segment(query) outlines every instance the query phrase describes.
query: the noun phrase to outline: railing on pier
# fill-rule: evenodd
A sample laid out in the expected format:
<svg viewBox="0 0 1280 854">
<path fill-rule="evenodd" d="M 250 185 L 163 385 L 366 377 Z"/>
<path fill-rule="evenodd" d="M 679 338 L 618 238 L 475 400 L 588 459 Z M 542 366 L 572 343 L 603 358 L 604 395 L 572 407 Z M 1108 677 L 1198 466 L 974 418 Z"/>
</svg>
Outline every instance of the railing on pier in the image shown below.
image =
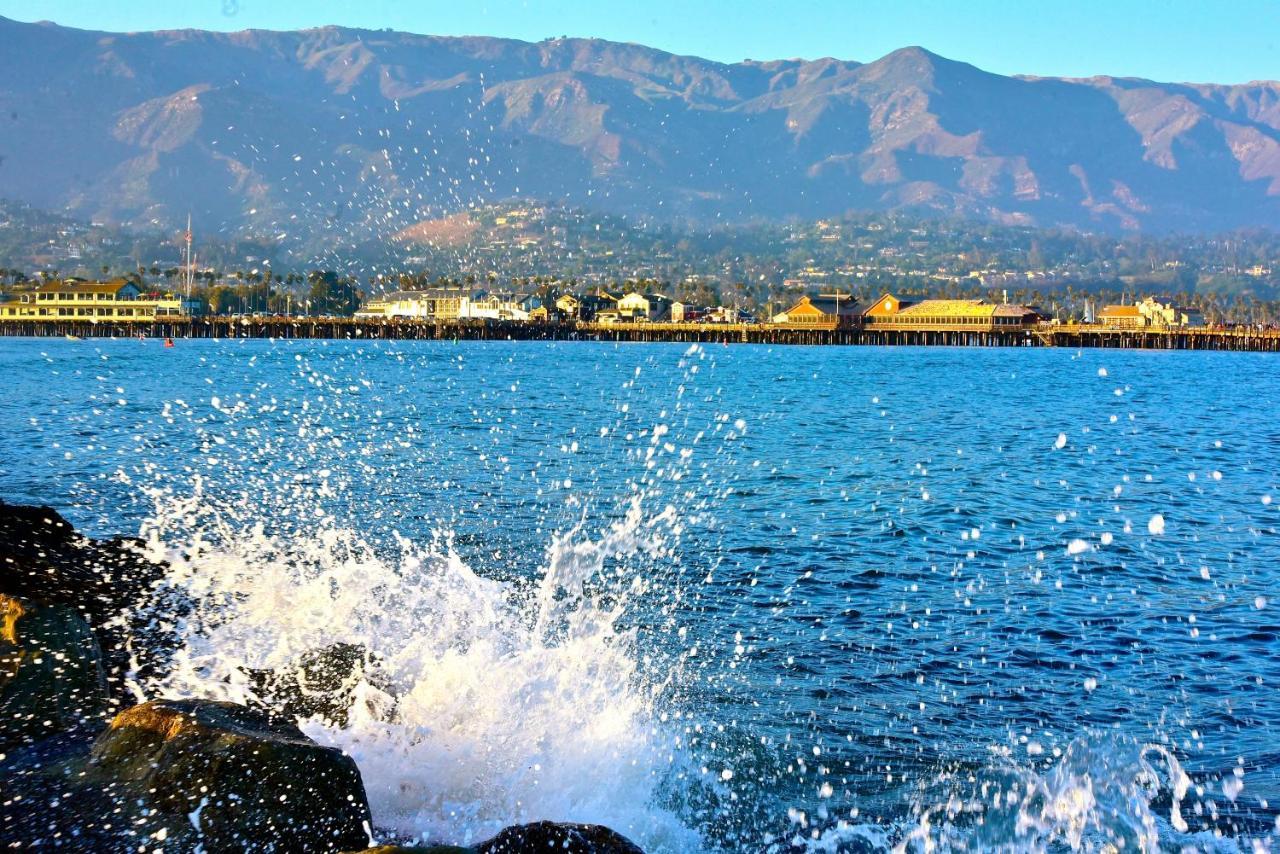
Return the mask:
<svg viewBox="0 0 1280 854">
<path fill-rule="evenodd" d="M 107 338 L 152 337 L 228 339 L 249 338 L 391 340 L 588 340 L 621 342 L 742 343 L 793 345 L 967 346 L 999 347 L 1024 346 L 1088 347 L 1175 350 L 1214 350 L 1280 352 L 1280 330 L 1252 328 L 1118 329 L 1096 325 L 1067 324 L 1005 329 L 956 329 L 949 327 L 863 327 L 828 324 L 670 323 L 533 323 L 477 320 L 452 322 L 405 318 L 366 318 L 261 316 L 257 317 L 179 317 L 150 321 L 70 319 L 0 319 L 0 336 Z"/>
</svg>

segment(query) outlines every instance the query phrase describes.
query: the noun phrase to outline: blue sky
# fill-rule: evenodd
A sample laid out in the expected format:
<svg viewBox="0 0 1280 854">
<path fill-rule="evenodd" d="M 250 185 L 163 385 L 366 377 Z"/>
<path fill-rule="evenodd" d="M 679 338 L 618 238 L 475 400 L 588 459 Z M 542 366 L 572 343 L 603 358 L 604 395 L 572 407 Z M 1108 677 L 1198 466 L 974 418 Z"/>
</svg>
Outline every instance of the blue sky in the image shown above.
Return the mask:
<svg viewBox="0 0 1280 854">
<path fill-rule="evenodd" d="M 722 61 L 827 56 L 866 61 L 913 43 L 995 72 L 1074 76 L 1101 74 L 1141 76 L 1159 80 L 1232 83 L 1258 79 L 1280 79 L 1280 0 L 907 0 L 719 0 L 648 0 L 642 3 L 591 0 L 203 0 L 0 0 L 0 15 L 25 21 L 44 20 L 85 28 L 121 31 L 187 27 L 224 30 L 251 28 L 285 29 L 334 24 L 447 35 L 480 34 L 535 40 L 563 35 L 596 37 L 633 42 Z"/>
</svg>

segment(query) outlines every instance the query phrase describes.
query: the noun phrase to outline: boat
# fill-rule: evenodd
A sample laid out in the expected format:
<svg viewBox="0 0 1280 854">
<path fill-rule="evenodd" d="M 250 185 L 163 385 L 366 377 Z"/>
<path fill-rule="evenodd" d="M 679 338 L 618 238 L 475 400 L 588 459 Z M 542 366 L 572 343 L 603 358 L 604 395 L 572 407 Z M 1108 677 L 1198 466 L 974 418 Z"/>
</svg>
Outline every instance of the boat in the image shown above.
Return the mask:
<svg viewBox="0 0 1280 854">
<path fill-rule="evenodd" d="M 82 337 L 70 333 L 66 333 L 65 336 L 66 340 L 74 342 L 79 342 L 83 340 Z"/>
</svg>

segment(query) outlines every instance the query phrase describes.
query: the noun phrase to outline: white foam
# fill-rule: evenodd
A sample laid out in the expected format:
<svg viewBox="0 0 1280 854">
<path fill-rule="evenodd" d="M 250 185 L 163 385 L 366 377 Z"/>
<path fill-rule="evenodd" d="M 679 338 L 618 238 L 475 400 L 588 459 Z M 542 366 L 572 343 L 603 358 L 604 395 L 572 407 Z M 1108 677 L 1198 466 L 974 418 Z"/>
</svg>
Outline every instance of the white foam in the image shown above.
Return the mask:
<svg viewBox="0 0 1280 854">
<path fill-rule="evenodd" d="M 244 702 L 253 696 L 244 668 L 290 668 L 304 652 L 340 642 L 360 644 L 380 658 L 374 674 L 355 674 L 356 701 L 345 728 L 316 718 L 302 723 L 309 736 L 349 752 L 360 769 L 381 835 L 471 844 L 510 824 L 544 819 L 604 823 L 654 852 L 697 850 L 701 839 L 660 803 L 663 783 L 679 771 L 681 758 L 656 709 L 667 685 L 642 671 L 632 635 L 618 629 L 618 618 L 648 582 L 640 575 L 609 579 L 607 598 L 599 590 L 611 559 L 641 553 L 660 559 L 678 523 L 671 509 L 647 518 L 635 500 L 624 518 L 594 538 L 576 530 L 550 542 L 541 579 L 527 587 L 480 577 L 453 552 L 445 536 L 425 545 L 401 540 L 399 556 L 378 555 L 353 531 L 321 527 L 311 536 L 272 537 L 261 526 L 239 533 L 201 505 L 198 495 L 168 507 L 147 526 L 148 539 L 174 563 L 171 581 L 201 604 L 179 628 L 183 643 L 173 673 L 152 689 L 169 696 L 200 696 Z M 172 544 L 168 539 L 204 515 L 203 533 Z M 663 679 L 679 678 L 667 668 Z"/>
</svg>

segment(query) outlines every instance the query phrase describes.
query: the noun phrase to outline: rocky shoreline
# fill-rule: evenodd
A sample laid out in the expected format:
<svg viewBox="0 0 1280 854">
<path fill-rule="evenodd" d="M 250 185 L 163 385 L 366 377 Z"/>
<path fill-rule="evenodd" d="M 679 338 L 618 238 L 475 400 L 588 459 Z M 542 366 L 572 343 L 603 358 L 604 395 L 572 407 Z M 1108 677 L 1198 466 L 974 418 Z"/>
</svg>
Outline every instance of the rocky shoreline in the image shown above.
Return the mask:
<svg viewBox="0 0 1280 854">
<path fill-rule="evenodd" d="M 95 541 L 81 536 L 54 509 L 0 503 L 0 847 L 100 852 L 157 851 L 416 852 L 498 854 L 555 850 L 569 854 L 639 854 L 638 846 L 606 827 L 546 821 L 511 827 L 473 847 L 380 845 L 359 771 L 349 755 L 313 742 L 297 727 L 297 718 L 323 712 L 337 721 L 346 711 L 341 686 L 328 693 L 298 692 L 295 674 L 253 673 L 265 703 L 260 708 L 201 699 L 154 698 L 136 706 L 129 686 L 163 671 L 172 642 L 166 618 L 181 616 L 186 603 L 161 585 L 167 567 L 146 560 L 136 540 Z M 312 684 L 342 685 L 353 668 L 364 666 L 364 651 L 342 643 L 312 653 L 301 666 Z"/>
</svg>

